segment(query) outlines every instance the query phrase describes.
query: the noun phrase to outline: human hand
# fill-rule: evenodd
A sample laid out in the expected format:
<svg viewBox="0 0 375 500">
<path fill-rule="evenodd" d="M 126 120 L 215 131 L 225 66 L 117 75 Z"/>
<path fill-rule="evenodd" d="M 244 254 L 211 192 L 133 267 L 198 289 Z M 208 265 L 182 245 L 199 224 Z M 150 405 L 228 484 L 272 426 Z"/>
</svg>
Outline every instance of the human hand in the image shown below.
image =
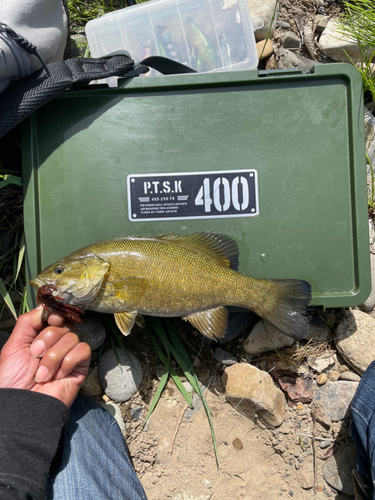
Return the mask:
<svg viewBox="0 0 375 500">
<path fill-rule="evenodd" d="M 39 307 L 19 317 L 11 335 L 1 351 L 0 360 L 0 388 L 18 388 L 46 394 L 56 398 L 63 402 L 68 408 L 72 405 L 87 374 L 90 362 L 91 354 L 90 347 L 85 343 L 81 343 L 73 331 L 74 325 L 70 322 L 66 322 L 64 318 L 56 314 L 51 314 L 48 319 L 48 325 L 42 321 L 43 306 Z"/>
</svg>

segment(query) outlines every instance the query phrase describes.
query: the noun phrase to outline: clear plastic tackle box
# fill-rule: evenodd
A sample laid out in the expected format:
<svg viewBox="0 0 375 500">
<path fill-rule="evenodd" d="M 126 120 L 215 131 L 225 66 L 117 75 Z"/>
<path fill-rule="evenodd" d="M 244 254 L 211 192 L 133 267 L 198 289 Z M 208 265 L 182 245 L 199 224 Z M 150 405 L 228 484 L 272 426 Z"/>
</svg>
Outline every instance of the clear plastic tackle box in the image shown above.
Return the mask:
<svg viewBox="0 0 375 500">
<path fill-rule="evenodd" d="M 87 23 L 86 34 L 92 57 L 100 57 L 125 49 L 136 62 L 153 55 L 164 56 L 187 65 L 199 72 L 229 71 L 257 68 L 258 60 L 253 24 L 259 27 L 261 20 L 252 21 L 247 0 L 154 0 L 110 13 Z M 147 74 L 152 76 L 156 71 Z"/>
</svg>

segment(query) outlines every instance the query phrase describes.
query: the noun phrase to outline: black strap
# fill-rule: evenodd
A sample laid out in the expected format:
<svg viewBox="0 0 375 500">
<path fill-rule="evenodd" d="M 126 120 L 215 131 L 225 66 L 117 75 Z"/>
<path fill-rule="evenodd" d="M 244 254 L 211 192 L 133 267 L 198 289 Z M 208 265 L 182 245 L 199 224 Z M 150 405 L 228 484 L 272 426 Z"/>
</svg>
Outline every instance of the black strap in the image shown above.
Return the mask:
<svg viewBox="0 0 375 500">
<path fill-rule="evenodd" d="M 145 65 L 154 69 L 165 75 L 178 74 L 192 73 L 196 73 L 195 70 L 176 61 L 160 56 L 151 56 L 142 60 L 139 64 L 141 65 Z"/>
<path fill-rule="evenodd" d="M 44 68 L 36 71 L 26 78 L 21 78 L 12 82 L 0 95 L 0 138 L 16 125 L 54 97 L 78 84 L 88 83 L 92 80 L 124 75 L 134 67 L 134 61 L 126 55 L 117 55 L 107 58 L 94 59 L 84 58 L 78 58 L 52 63 L 48 65 L 49 76 Z"/>
<path fill-rule="evenodd" d="M 175 61 L 159 56 L 152 56 L 145 59 L 134 68 L 134 61 L 124 53 L 96 59 L 86 58 L 76 58 L 50 64 L 47 71 L 43 68 L 26 77 L 13 81 L 0 95 L 0 138 L 24 119 L 50 100 L 64 91 L 80 84 L 86 84 L 93 80 L 102 79 L 114 76 L 118 76 L 130 78 L 137 76 L 141 73 L 146 73 L 150 66 L 164 74 L 196 73 L 194 70 Z"/>
</svg>

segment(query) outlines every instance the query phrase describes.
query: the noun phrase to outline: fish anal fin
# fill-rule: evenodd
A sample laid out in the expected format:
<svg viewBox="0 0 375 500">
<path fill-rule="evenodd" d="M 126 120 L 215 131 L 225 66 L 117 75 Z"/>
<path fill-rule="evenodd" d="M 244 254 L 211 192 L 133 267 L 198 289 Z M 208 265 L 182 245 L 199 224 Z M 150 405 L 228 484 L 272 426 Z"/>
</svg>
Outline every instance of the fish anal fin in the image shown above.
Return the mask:
<svg viewBox="0 0 375 500">
<path fill-rule="evenodd" d="M 130 298 L 133 300 L 138 299 L 143 296 L 146 292 L 149 286 L 149 282 L 147 278 L 135 276 L 128 277 L 111 281 L 111 284 L 114 289 L 116 298 L 126 301 Z"/>
<path fill-rule="evenodd" d="M 225 335 L 226 329 L 228 316 L 228 312 L 226 308 L 222 306 L 216 308 L 200 312 L 194 313 L 188 316 L 181 318 L 188 321 L 199 331 L 208 338 L 213 339 L 220 338 Z"/>
<path fill-rule="evenodd" d="M 125 336 L 129 335 L 138 317 L 137 311 L 134 311 L 130 312 L 123 312 L 115 313 L 114 315 L 116 324 L 121 332 Z"/>
</svg>

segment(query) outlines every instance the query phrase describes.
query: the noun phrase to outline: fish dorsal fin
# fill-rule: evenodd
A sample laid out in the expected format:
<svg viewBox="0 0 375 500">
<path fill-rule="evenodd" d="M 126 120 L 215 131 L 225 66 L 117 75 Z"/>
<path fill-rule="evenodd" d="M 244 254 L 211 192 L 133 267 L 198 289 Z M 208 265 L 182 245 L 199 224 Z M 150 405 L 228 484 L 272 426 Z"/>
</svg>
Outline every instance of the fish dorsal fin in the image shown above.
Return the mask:
<svg viewBox="0 0 375 500">
<path fill-rule="evenodd" d="M 235 270 L 238 270 L 239 252 L 237 244 L 234 240 L 220 233 L 208 232 L 200 232 L 182 236 L 178 234 L 174 233 L 167 234 L 156 237 L 153 239 L 170 240 L 178 244 L 203 252 L 209 255 L 226 267 L 230 267 Z"/>
<path fill-rule="evenodd" d="M 181 318 L 188 321 L 199 331 L 208 338 L 213 339 L 219 338 L 225 335 L 226 329 L 228 316 L 228 312 L 226 308 L 220 305 L 219 307 L 201 312 L 194 313 L 188 316 Z"/>
<path fill-rule="evenodd" d="M 115 296 L 120 299 L 126 301 L 130 296 L 133 300 L 138 299 L 143 296 L 146 292 L 149 286 L 149 281 L 147 278 L 138 276 L 129 276 L 129 277 L 112 280 L 110 282 L 115 292 Z M 113 276 L 110 277 L 113 278 Z"/>
</svg>

